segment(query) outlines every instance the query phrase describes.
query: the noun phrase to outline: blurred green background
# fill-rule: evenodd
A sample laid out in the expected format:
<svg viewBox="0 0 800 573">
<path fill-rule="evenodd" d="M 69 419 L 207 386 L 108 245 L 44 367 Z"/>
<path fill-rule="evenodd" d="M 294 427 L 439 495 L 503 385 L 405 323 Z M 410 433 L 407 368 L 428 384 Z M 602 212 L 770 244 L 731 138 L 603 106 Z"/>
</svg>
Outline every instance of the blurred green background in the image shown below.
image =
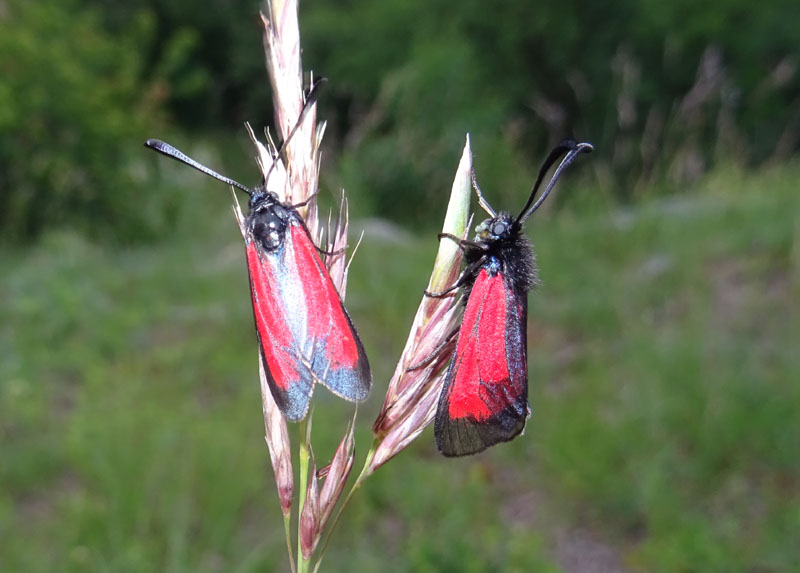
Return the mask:
<svg viewBox="0 0 800 573">
<path fill-rule="evenodd" d="M 328 203 L 341 186 L 351 198 L 352 231 L 367 233 L 353 264 L 347 302 L 374 366 L 375 390 L 359 415 L 357 465 L 363 459 L 374 418 L 421 295 L 465 132 L 471 132 L 478 178 L 492 205 L 513 210 L 521 206 L 547 147 L 569 133 L 595 144 L 527 228 L 537 248 L 543 284 L 530 298 L 529 363 L 533 414 L 524 437 L 474 458 L 447 461 L 436 453 L 430 431 L 368 481 L 347 512 L 324 563 L 331 570 L 452 571 L 792 571 L 800 560 L 800 162 L 800 5 L 794 0 L 679 2 L 530 2 L 309 0 L 299 7 L 305 67 L 329 78 L 318 116 L 327 120 L 321 200 Z M 240 239 L 225 187 L 143 149 L 146 137 L 161 137 L 247 185 L 259 177 L 242 123 L 270 125 L 272 111 L 256 3 L 77 0 L 33 2 L 6 0 L 0 6 L 0 566 L 5 571 L 266 571 L 287 569 L 283 530 L 263 436 L 251 311 Z M 352 409 L 322 390 L 315 397 L 314 442 L 321 465 L 329 459 Z"/>
</svg>

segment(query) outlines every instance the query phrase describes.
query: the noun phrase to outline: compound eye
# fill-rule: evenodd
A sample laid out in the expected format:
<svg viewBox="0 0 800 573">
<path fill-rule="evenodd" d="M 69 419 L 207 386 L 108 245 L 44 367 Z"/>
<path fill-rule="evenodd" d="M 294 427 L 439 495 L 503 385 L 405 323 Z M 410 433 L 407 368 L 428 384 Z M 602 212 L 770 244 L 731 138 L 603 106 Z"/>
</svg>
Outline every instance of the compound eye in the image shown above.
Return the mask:
<svg viewBox="0 0 800 573">
<path fill-rule="evenodd" d="M 497 221 L 499 222 L 494 223 L 492 227 L 492 234 L 496 236 L 501 236 L 506 232 L 508 227 L 507 223 L 502 221 Z"/>
</svg>

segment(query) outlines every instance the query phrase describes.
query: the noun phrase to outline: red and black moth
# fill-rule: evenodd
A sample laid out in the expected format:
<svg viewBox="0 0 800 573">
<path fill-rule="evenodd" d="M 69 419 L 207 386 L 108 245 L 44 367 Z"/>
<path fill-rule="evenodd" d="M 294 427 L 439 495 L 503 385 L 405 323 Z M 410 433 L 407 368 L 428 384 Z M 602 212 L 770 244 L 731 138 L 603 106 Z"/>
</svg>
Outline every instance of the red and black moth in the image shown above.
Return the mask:
<svg viewBox="0 0 800 573">
<path fill-rule="evenodd" d="M 363 346 L 346 310 L 304 222 L 297 210 L 308 202 L 292 205 L 282 203 L 276 194 L 266 189 L 266 177 L 261 185 L 251 189 L 204 166 L 163 141 L 150 139 L 146 146 L 239 189 L 249 195 L 249 212 L 244 221 L 247 265 L 249 275 L 257 338 L 271 393 L 284 416 L 291 421 L 301 420 L 307 413 L 315 382 L 320 382 L 338 396 L 356 402 L 365 400 L 371 387 L 371 371 Z M 316 85 L 308 97 L 297 124 L 276 154 L 275 161 L 302 121 L 316 94 Z"/>
<path fill-rule="evenodd" d="M 447 371 L 435 418 L 434 430 L 437 447 L 444 456 L 463 456 L 478 453 L 495 444 L 511 440 L 522 432 L 529 415 L 527 369 L 527 295 L 538 279 L 532 245 L 523 233 L 523 223 L 546 199 L 562 172 L 580 153 L 593 151 L 591 144 L 565 140 L 550 153 L 543 165 L 526 204 L 516 218 L 507 212 L 497 213 L 486 201 L 473 175 L 473 183 L 480 205 L 491 217 L 476 227 L 477 237 L 471 241 L 446 233 L 439 236 L 456 241 L 464 253 L 465 267 L 456 282 L 446 290 L 428 295 L 444 296 L 459 288 L 466 302 L 462 323 L 459 329 L 455 353 Z M 549 168 L 566 153 L 541 196 L 533 203 L 538 190 Z"/>
</svg>

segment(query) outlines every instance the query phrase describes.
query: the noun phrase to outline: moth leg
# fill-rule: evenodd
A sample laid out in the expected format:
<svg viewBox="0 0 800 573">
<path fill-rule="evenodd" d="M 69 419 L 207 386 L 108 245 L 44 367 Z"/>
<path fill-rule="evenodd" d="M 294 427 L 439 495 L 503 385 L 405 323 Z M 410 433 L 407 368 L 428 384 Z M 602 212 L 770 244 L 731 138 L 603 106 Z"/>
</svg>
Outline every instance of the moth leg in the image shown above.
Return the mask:
<svg viewBox="0 0 800 573">
<path fill-rule="evenodd" d="M 292 208 L 299 208 L 307 206 L 319 193 L 319 191 L 318 190 L 313 193 L 304 201 L 291 205 Z"/>
<path fill-rule="evenodd" d="M 424 292 L 425 296 L 436 298 L 441 298 L 449 294 L 457 289 L 464 284 L 475 271 L 477 269 L 484 263 L 484 257 L 481 258 L 463 269 L 461 273 L 454 283 L 449 287 L 441 291 L 431 291 L 425 290 Z"/>
<path fill-rule="evenodd" d="M 405 371 L 407 372 L 421 369 L 431 364 L 452 341 L 459 331 L 459 327 L 455 327 L 435 349 L 431 353 L 431 354 L 419 362 L 406 368 Z"/>
<path fill-rule="evenodd" d="M 483 243 L 464 239 L 456 235 L 449 233 L 439 233 L 437 236 L 439 240 L 445 238 L 453 240 L 458 246 L 461 250 L 465 250 L 465 248 L 475 248 L 484 251 L 488 250 L 488 246 Z"/>
<path fill-rule="evenodd" d="M 464 282 L 459 279 L 451 286 L 444 290 L 440 291 L 431 291 L 425 290 L 423 295 L 433 298 L 441 298 L 451 293 L 459 288 Z"/>
<path fill-rule="evenodd" d="M 346 252 L 347 246 L 341 248 L 334 251 L 328 251 L 317 246 L 313 245 L 318 252 L 327 256 L 335 256 L 340 255 Z"/>
</svg>

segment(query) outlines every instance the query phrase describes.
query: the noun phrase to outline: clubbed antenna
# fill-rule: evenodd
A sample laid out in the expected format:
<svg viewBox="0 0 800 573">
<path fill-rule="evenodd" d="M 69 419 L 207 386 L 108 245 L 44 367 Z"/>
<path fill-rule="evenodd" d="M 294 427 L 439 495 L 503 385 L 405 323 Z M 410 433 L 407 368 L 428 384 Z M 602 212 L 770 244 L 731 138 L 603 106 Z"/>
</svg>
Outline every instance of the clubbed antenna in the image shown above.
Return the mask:
<svg viewBox="0 0 800 573">
<path fill-rule="evenodd" d="M 149 139 L 145 142 L 145 146 L 196 169 L 205 174 L 237 188 L 252 196 L 254 191 L 227 177 L 222 175 L 191 158 L 173 146 L 163 141 L 156 139 Z"/>
<path fill-rule="evenodd" d="M 572 139 L 568 139 L 561 142 L 557 147 L 553 149 L 545 160 L 541 168 L 528 200 L 517 218 L 518 224 L 523 224 L 528 217 L 539 208 L 551 191 L 562 173 L 575 159 L 581 153 L 588 153 L 593 150 L 593 146 L 588 143 L 579 143 Z M 544 177 L 550 168 L 560 156 L 567 152 L 567 154 L 559 165 L 547 186 L 545 190 L 536 202 L 531 206 Z"/>
</svg>

